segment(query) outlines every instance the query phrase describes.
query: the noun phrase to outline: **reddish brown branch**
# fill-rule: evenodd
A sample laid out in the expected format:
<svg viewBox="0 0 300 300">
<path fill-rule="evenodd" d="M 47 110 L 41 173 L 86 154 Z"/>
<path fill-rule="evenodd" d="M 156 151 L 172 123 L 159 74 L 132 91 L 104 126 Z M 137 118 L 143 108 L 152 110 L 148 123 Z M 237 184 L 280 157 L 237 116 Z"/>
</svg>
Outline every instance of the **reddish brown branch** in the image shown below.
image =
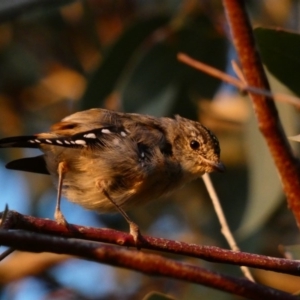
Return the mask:
<svg viewBox="0 0 300 300">
<path fill-rule="evenodd" d="M 70 240 L 63 238 L 43 235 L 35 233 L 16 232 L 12 232 L 5 230 L 0 230 L 0 244 L 15 248 L 23 251 L 38 252 L 50 251 L 54 253 L 73 255 L 94 261 L 111 265 L 130 269 L 151 275 L 158 276 L 165 276 L 172 278 L 200 284 L 217 289 L 252 299 L 276 299 L 280 300 L 297 299 L 299 298 L 288 294 L 265 286 L 254 283 L 245 279 L 240 279 L 229 276 L 227 276 L 185 263 L 179 262 L 156 255 L 134 250 L 130 250 L 113 246 L 98 244 L 91 242 L 75 240 Z"/>
<path fill-rule="evenodd" d="M 141 248 L 177 254 L 194 257 L 214 262 L 225 263 L 236 265 L 240 265 L 268 270 L 295 275 L 300 275 L 300 263 L 297 261 L 241 252 L 227 250 L 212 246 L 204 246 L 165 239 L 143 236 L 143 241 L 138 244 Z M 125 233 L 110 229 L 104 229 L 80 226 L 70 224 L 69 230 L 53 221 L 46 219 L 37 218 L 20 214 L 14 211 L 10 211 L 4 223 L 5 229 L 19 229 L 28 230 L 34 232 L 66 237 L 71 238 L 77 238 L 101 242 L 111 243 L 119 245 L 135 247 L 135 243 L 130 234 Z"/>
<path fill-rule="evenodd" d="M 300 226 L 300 203 L 299 199 L 300 191 L 300 172 L 298 160 L 293 156 L 291 148 L 286 138 L 279 119 L 277 110 L 273 101 L 266 96 L 251 94 L 254 109 L 257 117 L 259 129 L 263 134 L 280 175 L 283 186 L 288 202 L 288 204 L 296 219 L 299 228 Z M 262 89 L 269 90 L 269 84 L 265 75 L 259 54 L 256 49 L 255 43 L 251 26 L 244 5 L 244 1 L 240 0 L 222 0 L 224 5 L 231 31 L 233 40 L 243 71 L 246 80 L 248 85 Z"/>
</svg>

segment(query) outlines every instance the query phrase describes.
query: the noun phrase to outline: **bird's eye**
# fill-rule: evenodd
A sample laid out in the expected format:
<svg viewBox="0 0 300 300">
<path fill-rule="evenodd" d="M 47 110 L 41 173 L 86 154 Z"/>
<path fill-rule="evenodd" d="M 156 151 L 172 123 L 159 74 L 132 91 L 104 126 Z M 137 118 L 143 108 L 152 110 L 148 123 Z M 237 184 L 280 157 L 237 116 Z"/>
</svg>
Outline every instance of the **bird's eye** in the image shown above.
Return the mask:
<svg viewBox="0 0 300 300">
<path fill-rule="evenodd" d="M 200 145 L 200 143 L 198 141 L 194 140 L 193 139 L 190 143 L 190 147 L 194 150 L 195 150 L 199 149 Z"/>
</svg>

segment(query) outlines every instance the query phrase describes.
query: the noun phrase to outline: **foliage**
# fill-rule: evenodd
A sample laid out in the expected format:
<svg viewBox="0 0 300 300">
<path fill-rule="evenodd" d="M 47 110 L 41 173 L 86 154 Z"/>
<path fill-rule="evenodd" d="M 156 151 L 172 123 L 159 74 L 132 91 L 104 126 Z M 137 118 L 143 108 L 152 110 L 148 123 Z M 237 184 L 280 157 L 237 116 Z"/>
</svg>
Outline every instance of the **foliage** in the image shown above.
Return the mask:
<svg viewBox="0 0 300 300">
<path fill-rule="evenodd" d="M 152 114 L 157 116 L 178 114 L 191 118 L 199 119 L 220 136 L 222 151 L 222 158 L 228 169 L 226 175 L 215 175 L 213 179 L 229 222 L 233 229 L 240 229 L 242 250 L 278 256 L 277 245 L 297 243 L 298 230 L 286 204 L 282 204 L 282 191 L 279 185 L 269 151 L 253 132 L 257 130 L 255 121 L 245 130 L 251 112 L 239 94 L 210 76 L 201 73 L 177 61 L 176 54 L 182 52 L 224 71 L 233 52 L 227 40 L 223 10 L 218 3 L 201 1 L 163 1 L 159 3 L 146 1 L 113 1 L 91 0 L 79 2 L 63 1 L 28 1 L 4 1 L 0 5 L 0 136 L 10 136 L 45 131 L 51 124 L 76 110 L 97 107 Z M 209 299 L 232 299 L 232 295 L 194 284 L 175 281 L 167 278 L 155 278 L 128 271 L 61 256 L 14 253 L 0 264 L 2 290 L 0 299 L 19 299 L 21 294 L 34 298 L 55 297 L 90 299 L 102 298 L 159 299 L 177 298 L 194 299 L 204 295 Z M 155 201 L 144 207 L 139 207 L 130 212 L 133 219 L 140 225 L 143 234 L 200 244 L 227 247 L 219 233 L 219 226 L 202 182 L 198 180 L 168 199 Z M 7 172 L 2 165 L 0 171 L 3 209 L 6 202 L 10 208 L 28 214 L 48 218 L 53 218 L 55 193 L 49 180 L 44 176 Z M 260 28 L 254 31 L 263 60 L 269 70 L 295 93 L 300 94 L 297 82 L 298 50 L 298 35 L 290 32 Z M 122 218 L 117 215 L 96 215 L 64 201 L 62 209 L 70 223 L 127 230 Z M 238 268 L 186 258 L 188 262 L 208 269 L 240 276 Z M 253 18 L 270 21 L 267 25 L 279 22 L 261 3 L 252 1 Z M 255 273 L 260 282 L 281 289 L 276 283 L 276 274 Z M 0 154 L 3 162 L 19 157 L 36 154 L 15 150 Z M 292 293 L 299 280 L 285 277 L 280 281 L 292 283 L 286 290 Z M 295 115 L 287 114 L 286 121 L 295 120 Z M 20 270 L 19 274 L 14 274 L 15 262 Z M 225 101 L 224 91 L 232 93 Z M 155 294 L 151 291 L 159 291 L 166 295 Z M 291 124 L 289 131 L 296 130 Z"/>
</svg>

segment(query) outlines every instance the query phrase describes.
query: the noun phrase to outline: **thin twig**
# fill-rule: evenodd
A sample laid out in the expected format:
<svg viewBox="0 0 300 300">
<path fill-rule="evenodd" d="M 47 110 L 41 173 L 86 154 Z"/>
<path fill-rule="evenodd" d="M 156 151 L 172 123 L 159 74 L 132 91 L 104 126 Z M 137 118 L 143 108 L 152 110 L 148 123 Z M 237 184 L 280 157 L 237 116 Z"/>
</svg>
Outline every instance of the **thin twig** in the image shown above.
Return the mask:
<svg viewBox="0 0 300 300">
<path fill-rule="evenodd" d="M 298 108 L 300 108 L 300 98 L 291 95 L 275 92 L 277 93 L 273 93 L 267 90 L 265 90 L 258 88 L 247 86 L 247 83 L 244 75 L 241 69 L 237 63 L 236 63 L 233 59 L 232 64 L 233 69 L 238 77 L 244 85 L 245 86 L 244 91 L 245 91 L 259 95 L 269 97 L 278 102 L 282 102 L 285 103 L 290 104 Z"/>
<path fill-rule="evenodd" d="M 233 70 L 237 76 L 241 81 L 244 85 L 247 85 L 247 83 L 243 73 L 241 69 L 238 65 L 235 60 L 231 60 L 231 63 Z"/>
<path fill-rule="evenodd" d="M 240 79 L 240 80 L 234 77 L 227 74 L 222 71 L 204 63 L 196 60 L 183 53 L 178 53 L 177 57 L 179 61 L 180 61 L 198 70 L 210 75 L 236 87 L 240 90 L 246 92 L 252 93 L 263 96 L 269 97 L 276 101 L 285 103 L 293 105 L 298 108 L 300 108 L 300 98 L 290 95 L 279 93 L 273 93 L 267 90 L 262 89 L 247 85 L 243 74 L 241 70 L 238 66 L 233 60 L 232 65 L 235 72 Z"/>
<path fill-rule="evenodd" d="M 177 55 L 177 59 L 182 62 L 196 69 L 206 73 L 210 75 L 223 81 L 233 85 L 242 90 L 244 90 L 245 86 L 241 81 L 236 78 L 229 75 L 220 70 L 213 67 L 197 60 L 192 58 L 186 54 L 182 53 L 178 53 Z"/>
<path fill-rule="evenodd" d="M 217 216 L 221 226 L 221 231 L 228 243 L 231 249 L 235 251 L 240 251 L 240 248 L 238 247 L 236 242 L 227 222 L 226 218 L 224 214 L 217 194 L 215 190 L 211 180 L 209 174 L 205 173 L 202 177 L 208 192 L 211 199 Z M 245 277 L 254 282 L 255 281 L 248 267 L 244 266 L 240 266 L 241 271 L 242 271 L 245 276 Z"/>
</svg>

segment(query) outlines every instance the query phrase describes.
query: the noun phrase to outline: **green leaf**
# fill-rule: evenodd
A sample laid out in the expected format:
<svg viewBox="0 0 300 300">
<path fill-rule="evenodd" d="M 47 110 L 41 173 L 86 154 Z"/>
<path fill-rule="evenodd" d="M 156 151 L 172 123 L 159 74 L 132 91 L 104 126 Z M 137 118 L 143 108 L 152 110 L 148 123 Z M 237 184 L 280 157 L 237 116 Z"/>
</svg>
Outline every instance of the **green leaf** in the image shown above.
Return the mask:
<svg viewBox="0 0 300 300">
<path fill-rule="evenodd" d="M 123 106 L 125 111 L 152 114 L 158 116 L 164 115 L 170 108 L 177 93 L 177 88 L 172 85 L 178 73 L 178 63 L 176 60 L 176 52 L 168 45 L 164 42 L 154 43 L 148 51 L 137 51 L 135 62 L 131 66 L 131 71 L 123 73 L 123 79 L 117 89 L 121 92 Z M 152 112 L 148 111 L 149 107 Z"/>
<path fill-rule="evenodd" d="M 108 95 L 114 91 L 120 96 L 122 107 L 125 111 L 151 114 L 158 116 L 180 113 L 186 117 L 195 118 L 197 110 L 191 99 L 200 96 L 211 99 L 221 82 L 213 78 L 179 62 L 176 56 L 178 52 L 185 52 L 195 58 L 223 69 L 226 63 L 226 43 L 224 37 L 219 34 L 205 15 L 195 14 L 184 18 L 180 27 L 164 26 L 167 22 L 157 21 L 150 26 L 140 22 L 124 34 L 108 54 L 90 82 L 86 93 L 83 99 L 83 108 L 101 106 Z M 140 37 L 136 39 L 136 32 L 139 27 Z M 143 26 L 147 27 L 142 30 Z"/>
<path fill-rule="evenodd" d="M 300 65 L 300 35 L 295 33 L 289 32 L 279 29 L 274 29 L 258 28 L 254 30 L 255 37 L 259 47 L 263 62 L 275 77 L 298 95 L 300 95 L 299 75 Z"/>
<path fill-rule="evenodd" d="M 160 16 L 149 19 L 138 21 L 125 31 L 124 33 L 108 51 L 104 58 L 103 62 L 97 71 L 93 75 L 89 81 L 87 89 L 82 99 L 82 104 L 81 108 L 85 109 L 102 106 L 105 99 L 113 90 L 122 71 L 126 66 L 134 51 L 145 39 L 150 34 L 159 27 L 164 25 L 170 19 Z"/>
<path fill-rule="evenodd" d="M 216 33 L 214 28 L 206 16 L 200 14 L 196 14 L 187 17 L 180 28 L 163 28 L 163 38 L 147 48 L 143 47 L 136 51 L 137 56 L 130 72 L 126 74 L 121 91 L 123 107 L 127 111 L 133 111 L 141 113 L 150 113 L 146 110 L 151 107 L 151 113 L 158 116 L 179 113 L 184 116 L 192 119 L 197 117 L 197 111 L 196 106 L 191 100 L 192 97 L 212 98 L 220 82 L 210 76 L 183 64 L 178 61 L 176 56 L 178 52 L 183 52 L 199 60 L 213 65 L 221 69 L 225 68 L 226 52 L 226 45 L 223 37 Z"/>
<path fill-rule="evenodd" d="M 1 67 L 0 74 L 1 81 L 0 82 L 0 88 L 4 89 L 5 91 L 10 90 L 16 90 L 25 86 L 32 85 L 36 83 L 40 79 L 42 75 L 41 67 L 38 61 L 34 55 L 30 52 L 25 49 L 22 45 L 16 44 L 12 44 L 0 53 L 0 63 Z"/>
</svg>

